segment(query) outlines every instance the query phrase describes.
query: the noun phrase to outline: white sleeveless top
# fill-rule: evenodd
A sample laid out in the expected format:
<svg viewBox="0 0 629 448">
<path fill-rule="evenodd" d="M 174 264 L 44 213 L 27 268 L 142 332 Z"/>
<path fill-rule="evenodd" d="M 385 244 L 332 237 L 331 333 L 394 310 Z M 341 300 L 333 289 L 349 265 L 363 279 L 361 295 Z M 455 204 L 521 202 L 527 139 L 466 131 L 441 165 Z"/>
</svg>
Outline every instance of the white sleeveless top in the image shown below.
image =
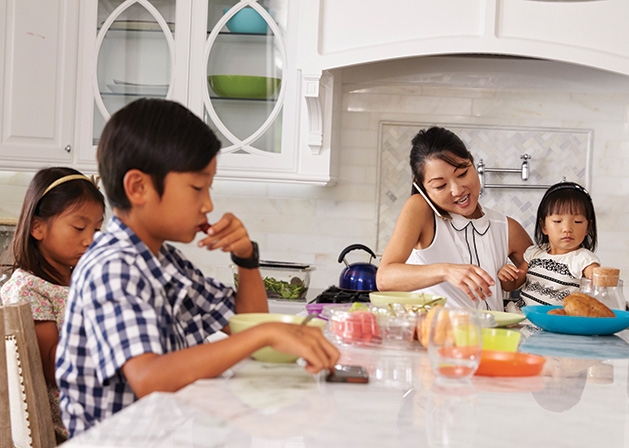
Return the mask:
<svg viewBox="0 0 629 448">
<path fill-rule="evenodd" d="M 498 270 L 508 262 L 509 247 L 508 242 L 508 224 L 506 216 L 489 209 L 483 209 L 484 216 L 478 219 L 471 220 L 459 215 L 453 215 L 452 221 L 446 221 L 435 217 L 436 222 L 434 239 L 428 248 L 420 250 L 413 249 L 406 263 L 419 265 L 441 263 L 466 264 L 473 264 L 480 267 L 493 277 L 496 283 L 491 289 L 493 295 L 485 301 L 473 301 L 461 290 L 446 282 L 441 283 L 428 288 L 421 289 L 421 292 L 445 296 L 447 299 L 446 306 L 454 308 L 470 308 L 487 309 L 504 312 L 503 293 L 497 276 Z"/>
</svg>

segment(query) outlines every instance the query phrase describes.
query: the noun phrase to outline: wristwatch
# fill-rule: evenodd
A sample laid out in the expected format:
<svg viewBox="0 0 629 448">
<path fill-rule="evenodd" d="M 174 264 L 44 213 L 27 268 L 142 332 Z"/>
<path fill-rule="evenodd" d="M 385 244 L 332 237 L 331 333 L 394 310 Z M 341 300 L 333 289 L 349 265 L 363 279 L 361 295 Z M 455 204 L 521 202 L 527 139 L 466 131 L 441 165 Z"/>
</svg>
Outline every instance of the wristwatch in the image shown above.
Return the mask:
<svg viewBox="0 0 629 448">
<path fill-rule="evenodd" d="M 258 268 L 260 263 L 259 262 L 259 255 L 258 244 L 254 241 L 252 241 L 253 251 L 251 257 L 247 258 L 242 258 L 237 256 L 233 253 L 231 253 L 231 258 L 232 262 L 238 266 L 243 268 L 250 269 Z"/>
</svg>

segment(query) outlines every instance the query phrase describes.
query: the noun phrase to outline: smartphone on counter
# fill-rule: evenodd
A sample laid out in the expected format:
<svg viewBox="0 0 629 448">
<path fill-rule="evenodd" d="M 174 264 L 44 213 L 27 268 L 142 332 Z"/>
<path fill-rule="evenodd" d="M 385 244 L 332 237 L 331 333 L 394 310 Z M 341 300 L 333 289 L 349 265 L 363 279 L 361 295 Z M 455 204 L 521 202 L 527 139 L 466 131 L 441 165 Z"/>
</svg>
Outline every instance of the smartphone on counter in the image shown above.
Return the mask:
<svg viewBox="0 0 629 448">
<path fill-rule="evenodd" d="M 369 375 L 366 369 L 362 366 L 337 364 L 332 371 L 327 374 L 326 379 L 327 382 L 356 383 L 369 383 Z"/>
</svg>

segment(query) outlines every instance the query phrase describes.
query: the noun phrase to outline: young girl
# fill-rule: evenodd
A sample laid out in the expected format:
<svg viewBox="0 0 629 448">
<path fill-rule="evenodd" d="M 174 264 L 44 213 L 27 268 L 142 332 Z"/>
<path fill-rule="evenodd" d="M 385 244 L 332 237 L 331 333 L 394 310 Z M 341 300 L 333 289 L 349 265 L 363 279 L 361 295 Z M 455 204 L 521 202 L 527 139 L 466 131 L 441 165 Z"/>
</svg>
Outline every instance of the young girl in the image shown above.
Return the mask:
<svg viewBox="0 0 629 448">
<path fill-rule="evenodd" d="M 561 305 L 564 298 L 579 289 L 580 279 L 584 276 L 591 279 L 593 269 L 601 264 L 598 258 L 593 252 L 597 244 L 596 220 L 593 203 L 589 194 L 581 185 L 571 182 L 561 182 L 550 187 L 545 194 L 538 208 L 535 232 L 535 245 L 528 248 L 524 255 L 524 264 L 518 268 L 512 265 L 506 265 L 498 273 L 504 290 L 513 291 L 524 283 L 517 306 L 532 305 Z"/>
<path fill-rule="evenodd" d="M 91 179 L 73 169 L 61 167 L 43 169 L 36 173 L 27 190 L 13 241 L 14 271 L 8 281 L 2 286 L 1 296 L 4 303 L 13 303 L 28 300 L 31 304 L 43 367 L 48 389 L 56 435 L 59 443 L 65 440 L 68 434 L 61 421 L 59 410 L 59 395 L 55 381 L 55 355 L 73 268 L 93 240 L 94 233 L 100 229 L 104 216 L 105 205 L 103 196 Z"/>
</svg>

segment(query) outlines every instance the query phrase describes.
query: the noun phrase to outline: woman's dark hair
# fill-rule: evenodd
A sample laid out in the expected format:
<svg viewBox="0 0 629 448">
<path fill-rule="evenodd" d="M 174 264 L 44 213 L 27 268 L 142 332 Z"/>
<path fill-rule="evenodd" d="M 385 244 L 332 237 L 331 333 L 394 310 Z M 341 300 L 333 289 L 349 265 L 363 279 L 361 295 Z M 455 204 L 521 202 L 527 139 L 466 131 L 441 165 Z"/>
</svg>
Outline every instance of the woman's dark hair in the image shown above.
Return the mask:
<svg viewBox="0 0 629 448">
<path fill-rule="evenodd" d="M 57 180 L 70 175 L 83 175 L 78 171 L 72 168 L 60 167 L 52 167 L 43 169 L 37 172 L 28 186 L 16 228 L 12 246 L 14 261 L 14 268 L 19 268 L 29 272 L 53 284 L 63 285 L 62 275 L 44 258 L 40 251 L 39 242 L 31 236 L 31 227 L 35 218 L 48 222 L 67 210 L 80 206 L 91 201 L 101 205 L 105 210 L 105 202 L 104 197 L 93 182 L 86 177 L 71 180 L 61 183 L 46 191 Z"/>
<path fill-rule="evenodd" d="M 412 140 L 412 146 L 410 154 L 410 165 L 413 177 L 413 182 L 428 196 L 423 184 L 425 176 L 425 166 L 427 161 L 434 158 L 440 159 L 456 168 L 464 168 L 474 163 L 474 158 L 467 148 L 465 144 L 456 134 L 442 127 L 433 126 L 429 128 L 420 130 Z M 418 194 L 414 186 L 411 190 L 411 194 Z M 464 160 L 463 164 L 460 159 Z"/>
<path fill-rule="evenodd" d="M 114 114 L 107 123 L 102 133 L 97 151 L 99 172 L 108 199 L 111 205 L 121 210 L 128 210 L 131 206 L 124 190 L 123 181 L 125 175 L 129 170 L 137 169 L 151 176 L 155 189 L 161 198 L 164 191 L 164 179 L 169 172 L 194 172 L 203 170 L 217 154 L 220 149 L 220 143 L 212 131 L 203 121 L 182 105 L 168 100 L 142 98 L 131 103 Z"/>
<path fill-rule="evenodd" d="M 594 252 L 597 245 L 597 233 L 595 212 L 592 200 L 587 190 L 577 183 L 569 182 L 561 182 L 552 186 L 547 190 L 542 199 L 538 208 L 535 232 L 535 241 L 537 245 L 543 248 L 548 247 L 549 243 L 548 236 L 543 233 L 544 222 L 546 217 L 553 214 L 580 214 L 586 217 L 589 223 L 588 232 L 580 246 Z"/>
</svg>

